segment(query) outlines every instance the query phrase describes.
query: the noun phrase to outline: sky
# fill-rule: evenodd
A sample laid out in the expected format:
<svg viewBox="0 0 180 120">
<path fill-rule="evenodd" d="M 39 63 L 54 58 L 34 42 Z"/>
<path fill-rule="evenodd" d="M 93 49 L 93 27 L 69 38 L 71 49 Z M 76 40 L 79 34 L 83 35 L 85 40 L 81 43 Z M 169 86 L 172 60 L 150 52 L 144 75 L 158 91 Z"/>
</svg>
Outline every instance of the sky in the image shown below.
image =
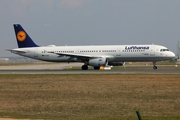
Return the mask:
<svg viewBox="0 0 180 120">
<path fill-rule="evenodd" d="M 121 45 L 144 44 L 156 44 L 165 46 L 172 51 L 176 53 L 177 49 L 177 44 L 180 39 L 180 0 L 0 0 L 0 57 L 9 57 L 18 56 L 13 54 L 5 49 L 10 49 L 17 48 L 17 44 L 13 27 L 15 23 L 21 24 L 26 31 L 35 42 L 37 44 L 41 46 L 52 45 L 62 46 L 67 45 Z"/>
</svg>

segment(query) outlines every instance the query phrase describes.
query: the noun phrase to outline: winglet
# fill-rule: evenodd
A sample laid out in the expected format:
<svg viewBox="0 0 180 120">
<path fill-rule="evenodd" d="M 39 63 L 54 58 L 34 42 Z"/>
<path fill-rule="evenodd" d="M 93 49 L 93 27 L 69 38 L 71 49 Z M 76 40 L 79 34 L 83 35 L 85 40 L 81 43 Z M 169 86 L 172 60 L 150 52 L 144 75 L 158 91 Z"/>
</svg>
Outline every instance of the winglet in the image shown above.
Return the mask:
<svg viewBox="0 0 180 120">
<path fill-rule="evenodd" d="M 34 42 L 29 36 L 26 32 L 22 27 L 20 24 L 14 24 L 13 27 L 14 25 L 15 35 L 17 40 L 18 46 L 19 48 L 32 47 L 37 47 L 39 46 L 34 43 Z"/>
</svg>

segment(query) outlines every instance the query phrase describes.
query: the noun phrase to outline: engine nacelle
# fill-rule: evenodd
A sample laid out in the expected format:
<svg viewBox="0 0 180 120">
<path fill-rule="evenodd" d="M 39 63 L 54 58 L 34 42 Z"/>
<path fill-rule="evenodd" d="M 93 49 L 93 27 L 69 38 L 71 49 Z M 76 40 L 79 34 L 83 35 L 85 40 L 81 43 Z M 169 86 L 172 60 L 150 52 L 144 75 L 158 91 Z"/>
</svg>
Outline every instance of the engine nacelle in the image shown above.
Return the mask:
<svg viewBox="0 0 180 120">
<path fill-rule="evenodd" d="M 113 66 L 121 66 L 125 65 L 125 62 L 111 62 L 109 63 L 108 64 L 108 65 Z"/>
<path fill-rule="evenodd" d="M 100 66 L 106 66 L 108 64 L 108 60 L 105 58 L 93 58 L 95 59 L 90 59 L 88 64 L 91 66 L 99 67 Z"/>
</svg>

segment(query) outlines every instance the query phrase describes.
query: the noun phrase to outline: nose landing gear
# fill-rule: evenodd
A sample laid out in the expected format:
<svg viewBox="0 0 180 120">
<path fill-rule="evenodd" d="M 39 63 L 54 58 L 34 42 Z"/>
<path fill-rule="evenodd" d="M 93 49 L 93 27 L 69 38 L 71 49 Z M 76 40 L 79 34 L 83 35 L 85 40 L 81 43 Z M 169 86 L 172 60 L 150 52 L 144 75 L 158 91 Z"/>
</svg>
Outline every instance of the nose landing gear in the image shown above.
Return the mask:
<svg viewBox="0 0 180 120">
<path fill-rule="evenodd" d="M 156 62 L 153 62 L 153 66 L 154 64 L 153 69 L 156 70 L 157 69 Z"/>
<path fill-rule="evenodd" d="M 157 68 L 156 64 L 155 66 L 154 64 L 153 69 L 156 70 Z"/>
</svg>

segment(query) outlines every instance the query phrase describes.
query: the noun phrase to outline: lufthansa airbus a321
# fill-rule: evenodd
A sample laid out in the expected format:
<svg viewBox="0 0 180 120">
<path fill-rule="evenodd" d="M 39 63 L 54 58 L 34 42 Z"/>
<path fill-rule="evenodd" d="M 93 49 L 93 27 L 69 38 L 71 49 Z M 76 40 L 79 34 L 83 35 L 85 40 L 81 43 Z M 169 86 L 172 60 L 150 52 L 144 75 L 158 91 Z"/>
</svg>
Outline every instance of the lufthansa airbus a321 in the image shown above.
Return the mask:
<svg viewBox="0 0 180 120">
<path fill-rule="evenodd" d="M 95 70 L 99 70 L 101 66 L 102 67 L 115 66 L 120 66 L 124 65 L 125 62 L 152 62 L 153 64 L 153 69 L 157 69 L 156 62 L 159 61 L 164 61 L 169 60 L 175 57 L 175 54 L 165 47 L 160 45 L 128 45 L 109 45 L 87 46 L 57 46 L 53 45 L 45 46 L 40 46 L 35 43 L 21 26 L 20 24 L 14 24 L 15 35 L 17 40 L 18 46 L 18 48 L 14 49 L 9 49 L 12 53 L 27 57 L 44 61 L 55 62 L 80 62 L 85 64 L 83 65 L 82 66 L 82 70 L 88 70 L 88 66 L 92 66 Z"/>
</svg>

